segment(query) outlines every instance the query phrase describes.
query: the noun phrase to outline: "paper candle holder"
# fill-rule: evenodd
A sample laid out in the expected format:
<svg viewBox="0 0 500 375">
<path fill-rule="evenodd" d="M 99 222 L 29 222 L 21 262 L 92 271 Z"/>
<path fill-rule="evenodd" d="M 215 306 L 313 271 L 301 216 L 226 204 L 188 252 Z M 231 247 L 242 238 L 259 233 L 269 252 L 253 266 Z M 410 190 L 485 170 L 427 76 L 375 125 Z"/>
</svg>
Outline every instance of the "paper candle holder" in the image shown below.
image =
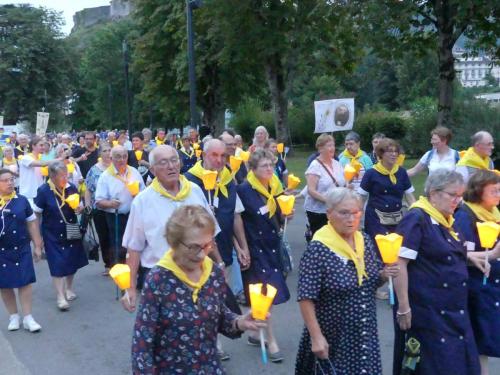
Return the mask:
<svg viewBox="0 0 500 375">
<path fill-rule="evenodd" d="M 235 173 L 239 170 L 242 162 L 242 160 L 240 157 L 232 156 L 231 154 L 230 159 L 230 167 L 232 172 Z"/>
<path fill-rule="evenodd" d="M 80 202 L 80 198 L 79 194 L 76 193 L 69 195 L 65 200 L 65 202 L 74 210 L 79 206 Z"/>
<path fill-rule="evenodd" d="M 201 157 L 202 151 L 201 149 L 196 149 L 195 152 L 196 157 L 199 158 Z"/>
<path fill-rule="evenodd" d="M 281 154 L 282 152 L 283 154 L 284 148 L 284 143 L 278 143 L 277 146 L 277 152 Z"/>
<path fill-rule="evenodd" d="M 194 150 L 196 150 L 200 149 L 200 145 L 197 143 L 193 143 L 192 146 Z"/>
<path fill-rule="evenodd" d="M 139 181 L 132 181 L 127 184 L 127 188 L 130 193 L 132 196 L 136 196 L 139 192 Z"/>
<path fill-rule="evenodd" d="M 73 163 L 69 163 L 65 166 L 67 167 L 68 174 L 70 174 L 74 173 L 75 169 L 75 167 Z"/>
<path fill-rule="evenodd" d="M 397 158 L 396 163 L 398 166 L 402 166 L 405 160 L 405 154 L 399 154 Z"/>
<path fill-rule="evenodd" d="M 218 173 L 216 171 L 208 170 L 203 170 L 202 180 L 205 190 L 209 191 L 215 189 L 216 182 L 217 176 Z"/>
<path fill-rule="evenodd" d="M 40 167 L 40 169 L 41 175 L 46 177 L 47 175 L 48 177 L 48 166 L 44 166 Z"/>
<path fill-rule="evenodd" d="M 271 285 L 267 284 L 267 295 L 263 295 L 262 291 L 263 283 L 258 283 L 256 284 L 249 284 L 249 289 L 251 308 L 252 317 L 257 320 L 261 320 L 263 321 L 267 319 L 267 315 L 274 299 L 277 293 L 277 289 Z"/>
<path fill-rule="evenodd" d="M 396 233 L 391 233 L 387 235 L 376 235 L 375 238 L 377 244 L 384 263 L 389 264 L 395 263 L 398 259 L 400 249 L 402 245 L 403 237 Z"/>
<path fill-rule="evenodd" d="M 136 158 L 138 161 L 142 159 L 143 151 L 139 150 L 135 150 L 137 151 L 134 151 Z"/>
<path fill-rule="evenodd" d="M 356 170 L 352 165 L 348 164 L 344 167 L 344 176 L 345 180 L 349 182 L 357 175 L 357 171 Z"/>
<path fill-rule="evenodd" d="M 241 151 L 239 155 L 240 158 L 245 162 L 247 162 L 248 161 L 250 156 L 250 152 L 248 151 Z"/>
<path fill-rule="evenodd" d="M 290 190 L 292 190 L 298 187 L 301 181 L 301 179 L 292 174 L 290 174 L 288 175 L 287 188 Z"/>
<path fill-rule="evenodd" d="M 283 215 L 287 216 L 291 214 L 292 214 L 294 206 L 295 200 L 295 196 L 291 195 L 280 195 L 280 196 L 276 198 L 280 208 Z"/>
<path fill-rule="evenodd" d="M 463 158 L 464 154 L 465 156 L 466 150 L 461 150 L 460 152 L 459 150 L 459 155 L 460 159 Z"/>
<path fill-rule="evenodd" d="M 500 231 L 500 225 L 496 223 L 491 221 L 485 222 L 478 222 L 476 223 L 480 240 L 481 246 L 486 249 L 490 249 L 493 248 L 498 238 Z"/>
<path fill-rule="evenodd" d="M 112 278 L 118 287 L 122 290 L 128 289 L 131 285 L 130 268 L 127 264 L 116 264 L 110 269 L 109 273 Z"/>
<path fill-rule="evenodd" d="M 355 169 L 357 174 L 359 173 L 362 167 L 362 164 L 358 161 L 354 159 L 353 158 L 349 164 Z"/>
</svg>

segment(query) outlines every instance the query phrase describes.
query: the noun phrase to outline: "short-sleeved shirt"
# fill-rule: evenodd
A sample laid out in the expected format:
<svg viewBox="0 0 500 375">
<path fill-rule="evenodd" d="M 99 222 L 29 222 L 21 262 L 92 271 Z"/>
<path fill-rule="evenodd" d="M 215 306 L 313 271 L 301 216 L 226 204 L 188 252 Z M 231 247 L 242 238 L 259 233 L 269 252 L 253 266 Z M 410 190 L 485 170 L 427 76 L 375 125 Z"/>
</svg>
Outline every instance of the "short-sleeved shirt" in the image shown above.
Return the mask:
<svg viewBox="0 0 500 375">
<path fill-rule="evenodd" d="M 39 167 L 32 167 L 31 165 L 34 161 L 33 157 L 29 154 L 24 156 L 19 162 L 19 171 L 20 175 L 19 182 L 19 192 L 27 198 L 32 199 L 36 197 L 38 187 L 44 183 L 44 179 L 42 175 Z"/>
<path fill-rule="evenodd" d="M 319 177 L 318 183 L 316 189 L 319 194 L 325 195 L 332 189 L 337 186 L 345 186 L 345 181 L 343 173 L 343 169 L 339 162 L 333 159 L 332 161 L 330 173 L 333 169 L 333 176 L 338 184 L 336 186 L 331 177 L 324 167 L 322 166 L 318 160 L 313 160 L 304 175 L 314 175 Z M 326 207 L 325 203 L 318 201 L 308 194 L 307 193 L 305 200 L 304 207 L 306 211 L 317 213 L 326 213 Z"/>
<path fill-rule="evenodd" d="M 449 148 L 447 153 L 443 155 L 439 155 L 438 152 L 434 149 L 427 151 L 422 157 L 419 162 L 424 165 L 428 168 L 429 174 L 432 174 L 435 170 L 440 169 L 455 170 L 455 167 L 458 160 L 458 154 L 456 150 Z"/>
<path fill-rule="evenodd" d="M 95 150 L 89 153 L 86 160 L 82 160 L 78 162 L 78 166 L 80 167 L 81 175 L 82 173 L 83 178 L 86 178 L 87 174 L 91 167 L 97 163 L 98 159 L 99 152 L 96 148 Z M 78 158 L 87 152 L 87 149 L 85 148 L 78 147 L 77 149 L 73 151 L 72 155 L 74 158 Z"/>
</svg>

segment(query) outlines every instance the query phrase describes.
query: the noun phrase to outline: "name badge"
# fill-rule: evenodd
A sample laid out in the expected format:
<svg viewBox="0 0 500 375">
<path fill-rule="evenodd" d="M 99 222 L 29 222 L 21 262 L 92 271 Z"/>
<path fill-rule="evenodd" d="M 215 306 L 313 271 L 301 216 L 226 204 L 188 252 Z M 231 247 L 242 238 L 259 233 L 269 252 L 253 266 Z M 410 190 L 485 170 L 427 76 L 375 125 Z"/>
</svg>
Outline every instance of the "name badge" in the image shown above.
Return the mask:
<svg viewBox="0 0 500 375">
<path fill-rule="evenodd" d="M 269 209 L 267 205 L 263 206 L 259 209 L 261 215 L 266 215 L 264 214 L 269 213 Z"/>
<path fill-rule="evenodd" d="M 213 207 L 218 208 L 219 203 L 219 199 L 218 197 L 214 197 L 213 200 Z"/>
</svg>

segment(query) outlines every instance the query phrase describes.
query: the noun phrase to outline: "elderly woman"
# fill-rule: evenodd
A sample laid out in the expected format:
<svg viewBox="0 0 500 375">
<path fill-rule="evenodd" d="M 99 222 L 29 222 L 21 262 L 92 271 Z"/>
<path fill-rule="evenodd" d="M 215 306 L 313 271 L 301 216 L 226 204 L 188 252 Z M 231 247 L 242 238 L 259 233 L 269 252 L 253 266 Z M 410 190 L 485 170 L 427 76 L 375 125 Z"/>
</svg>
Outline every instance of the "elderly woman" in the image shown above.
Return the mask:
<svg viewBox="0 0 500 375">
<path fill-rule="evenodd" d="M 99 148 L 99 153 L 100 157 L 95 165 L 91 167 L 85 180 L 86 187 L 85 196 L 85 205 L 92 210 L 92 216 L 98 237 L 105 269 L 102 274 L 104 276 L 108 276 L 113 263 L 113 257 L 109 235 L 110 230 L 106 220 L 106 215 L 104 211 L 97 209 L 95 201 L 95 194 L 97 187 L 97 183 L 101 175 L 111 164 L 111 149 L 108 143 L 103 142 Z"/>
<path fill-rule="evenodd" d="M 469 301 L 468 306 L 475 338 L 480 356 L 482 375 L 488 375 L 488 357 L 500 357 L 500 315 L 499 311 L 500 291 L 500 261 L 492 259 L 488 283 L 483 286 L 483 272 L 472 266 L 468 267 L 469 279 Z M 469 179 L 464 197 L 465 202 L 455 213 L 455 223 L 458 230 L 466 242 L 466 246 L 471 255 L 475 253 L 484 253 L 485 249 L 481 245 L 476 224 L 485 221 L 500 223 L 500 213 L 497 207 L 500 202 L 500 176 L 490 171 L 480 170 Z M 499 241 L 496 246 L 500 248 Z"/>
<path fill-rule="evenodd" d="M 18 289 L 18 293 L 24 317 L 23 322 L 23 327 L 31 332 L 41 331 L 41 326 L 35 321 L 31 314 L 32 306 L 32 285 L 36 280 L 30 244 L 31 239 L 34 243 L 34 251 L 37 261 L 41 256 L 42 240 L 40 234 L 39 225 L 28 201 L 25 197 L 15 194 L 15 176 L 10 169 L 0 168 L 0 207 L 2 226 L 0 234 L 0 290 L 3 301 L 10 316 L 8 330 L 13 331 L 20 328 L 20 321 L 14 289 Z"/>
<path fill-rule="evenodd" d="M 387 234 L 394 231 L 397 225 L 403 217 L 403 198 L 404 196 L 410 205 L 415 201 L 413 194 L 414 189 L 407 174 L 406 170 L 396 164 L 397 159 L 400 152 L 400 146 L 396 141 L 389 138 L 383 138 L 377 146 L 376 151 L 379 161 L 373 168 L 367 171 L 364 175 L 360 185 L 359 192 L 367 201 L 365 216 L 365 232 L 374 238 L 378 234 Z"/>
<path fill-rule="evenodd" d="M 253 141 L 251 146 L 249 147 L 248 151 L 253 152 L 257 150 L 258 149 L 263 149 L 265 146 L 266 141 L 269 139 L 269 134 L 267 130 L 263 125 L 259 126 L 255 129 Z"/>
<path fill-rule="evenodd" d="M 396 316 L 397 323 L 394 361 L 394 374 L 400 374 L 404 344 L 404 335 L 416 338 L 420 343 L 420 359 L 415 374 L 436 375 L 479 375 L 479 360 L 470 320 L 467 302 L 468 292 L 467 254 L 463 245 L 464 238 L 455 231 L 453 213 L 461 201 L 464 190 L 463 178 L 458 172 L 441 169 L 433 172 L 426 181 L 424 191 L 425 195 L 413 204 L 395 231 L 404 237 L 399 256 L 400 274 L 395 280 L 395 289 L 398 300 Z"/>
<path fill-rule="evenodd" d="M 55 149 L 56 154 L 56 158 L 63 160 L 67 167 L 68 171 L 68 178 L 69 182 L 78 187 L 83 179 L 80 169 L 78 165 L 71 157 L 72 152 L 70 147 L 63 143 L 58 145 Z"/>
<path fill-rule="evenodd" d="M 180 207 L 173 213 L 166 226 L 166 237 L 171 248 L 148 274 L 143 287 L 135 324 L 132 343 L 132 369 L 134 374 L 225 374 L 216 351 L 217 334 L 221 333 L 232 338 L 240 337 L 242 331 L 249 329 L 256 330 L 263 325 L 252 320 L 251 315 L 239 316 L 231 312 L 225 305 L 226 287 L 223 269 L 216 266 L 208 256 L 214 245 L 215 223 L 213 217 L 200 205 L 186 205 Z"/>
<path fill-rule="evenodd" d="M 360 144 L 361 140 L 359 134 L 351 130 L 346 136 L 344 146 L 345 144 L 345 150 L 340 154 L 339 161 L 343 168 L 348 164 L 353 166 L 358 165 L 360 169 L 357 175 L 350 181 L 356 191 L 359 188 L 362 178 L 365 172 L 373 166 L 372 160 L 368 154 L 360 149 Z"/>
<path fill-rule="evenodd" d="M 77 297 L 73 290 L 73 284 L 74 276 L 77 270 L 87 265 L 88 261 L 82 245 L 81 234 L 76 215 L 82 211 L 81 205 L 74 211 L 66 201 L 67 197 L 78 192 L 74 185 L 68 183 L 68 176 L 67 167 L 61 160 L 49 165 L 49 180 L 38 188 L 37 195 L 34 200 L 34 210 L 42 219 L 42 235 L 49 268 L 57 295 L 57 307 L 61 310 L 69 310 L 69 301 L 74 301 Z"/>
<path fill-rule="evenodd" d="M 288 179 L 288 171 L 285 163 L 281 155 L 277 151 L 277 141 L 271 138 L 266 141 L 263 149 L 270 151 L 274 155 L 276 159 L 275 166 L 275 173 L 281 182 L 284 187 L 286 187 Z"/>
<path fill-rule="evenodd" d="M 316 232 L 300 262 L 298 289 L 298 299 L 305 324 L 297 356 L 295 374 L 309 375 L 316 373 L 330 374 L 332 366 L 338 374 L 382 374 L 380 351 L 378 339 L 375 296 L 375 290 L 380 282 L 390 276 L 397 276 L 398 265 L 383 266 L 378 257 L 377 252 L 370 237 L 363 234 L 358 230 L 362 213 L 362 200 L 356 192 L 346 188 L 336 188 L 327 193 L 326 200 L 328 223 Z"/>
<path fill-rule="evenodd" d="M 319 154 L 311 163 L 305 172 L 307 183 L 307 193 L 304 205 L 312 234 L 327 224 L 326 207 L 326 196 L 329 191 L 335 187 L 345 186 L 343 169 L 340 163 L 334 159 L 335 153 L 335 140 L 331 135 L 325 134 L 321 134 L 316 141 L 316 147 Z"/>
<path fill-rule="evenodd" d="M 446 127 L 438 126 L 430 132 L 431 138 L 430 142 L 432 146 L 432 149 L 426 152 L 415 166 L 407 170 L 408 175 L 412 177 L 425 170 L 428 170 L 429 174 L 433 173 L 435 170 L 443 168 L 451 170 L 455 170 L 455 167 L 460 158 L 459 153 L 455 150 L 449 147 L 449 143 L 452 138 L 452 131 Z"/>
</svg>

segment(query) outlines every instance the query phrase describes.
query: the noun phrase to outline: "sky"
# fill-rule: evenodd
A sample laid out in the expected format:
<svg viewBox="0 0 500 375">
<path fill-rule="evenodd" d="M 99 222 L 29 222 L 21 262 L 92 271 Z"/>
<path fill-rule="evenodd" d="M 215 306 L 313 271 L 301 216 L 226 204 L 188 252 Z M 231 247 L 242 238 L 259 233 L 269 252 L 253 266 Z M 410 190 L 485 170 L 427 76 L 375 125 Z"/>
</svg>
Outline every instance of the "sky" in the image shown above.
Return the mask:
<svg viewBox="0 0 500 375">
<path fill-rule="evenodd" d="M 75 13 L 85 8 L 97 7 L 98 6 L 109 5 L 110 0 L 27 0 L 23 1 L 13 0 L 0 0 L 0 5 L 22 3 L 28 3 L 38 7 L 39 6 L 50 8 L 63 13 L 63 17 L 66 23 L 62 28 L 62 30 L 66 35 L 69 34 L 73 25 L 73 20 L 72 18 Z"/>
</svg>

